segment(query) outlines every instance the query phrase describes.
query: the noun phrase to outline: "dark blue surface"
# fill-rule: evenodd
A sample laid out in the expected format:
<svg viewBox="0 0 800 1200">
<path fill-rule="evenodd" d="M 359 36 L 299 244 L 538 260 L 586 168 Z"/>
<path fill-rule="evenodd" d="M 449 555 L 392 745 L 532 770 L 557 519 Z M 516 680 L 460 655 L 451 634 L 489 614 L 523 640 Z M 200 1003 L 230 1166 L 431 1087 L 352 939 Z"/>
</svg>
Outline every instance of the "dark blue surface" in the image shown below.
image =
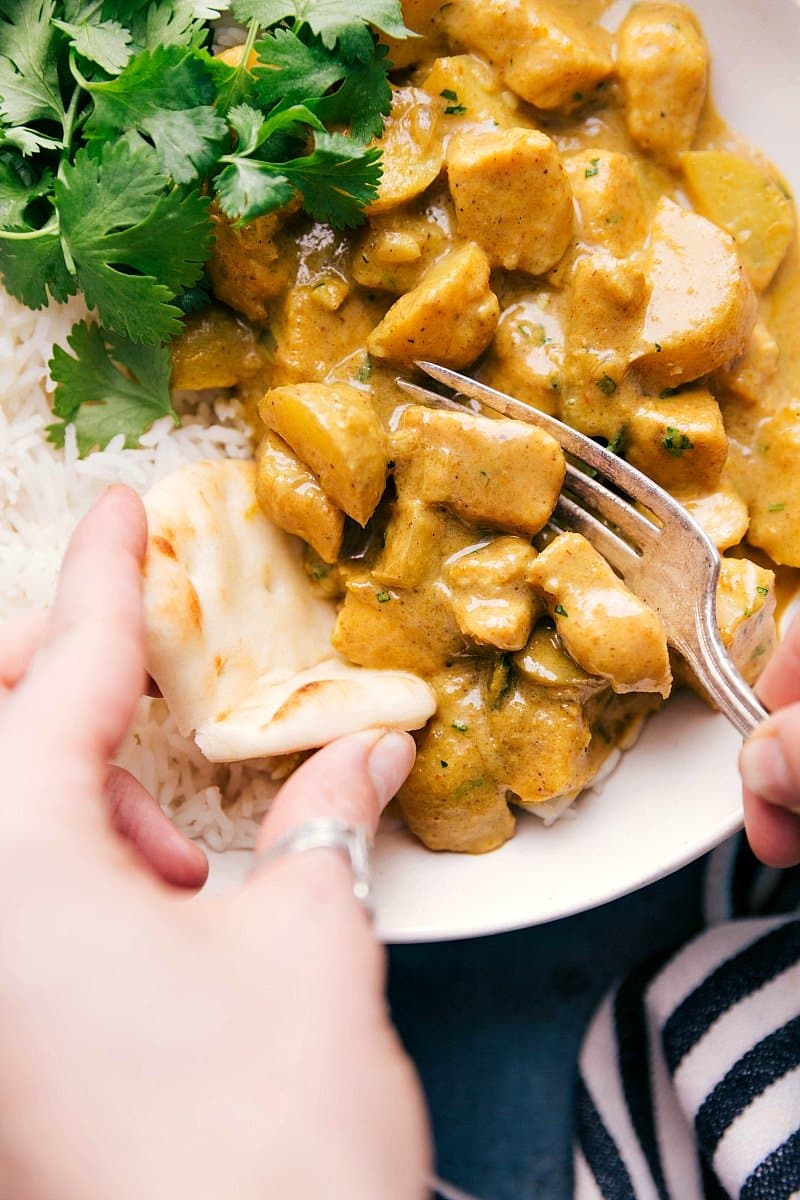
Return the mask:
<svg viewBox="0 0 800 1200">
<path fill-rule="evenodd" d="M 390 1001 L 397 1026 L 421 1074 L 432 1115 L 440 1175 L 483 1200 L 567 1200 L 571 1197 L 571 1107 L 575 1064 L 582 1035 L 597 1003 L 616 978 L 652 955 L 680 944 L 700 928 L 700 864 L 694 864 L 667 879 L 606 906 L 560 922 L 495 937 L 430 945 L 393 947 L 390 952 Z"/>
</svg>

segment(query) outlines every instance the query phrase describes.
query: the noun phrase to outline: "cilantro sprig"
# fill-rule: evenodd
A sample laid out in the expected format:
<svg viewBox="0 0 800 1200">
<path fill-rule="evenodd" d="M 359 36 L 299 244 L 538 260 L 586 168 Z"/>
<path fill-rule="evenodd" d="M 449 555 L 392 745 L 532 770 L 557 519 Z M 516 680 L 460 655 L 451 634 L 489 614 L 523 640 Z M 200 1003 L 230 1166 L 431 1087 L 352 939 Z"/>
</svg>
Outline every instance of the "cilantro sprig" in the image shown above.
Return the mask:
<svg viewBox="0 0 800 1200">
<path fill-rule="evenodd" d="M 64 421 L 75 423 L 82 454 L 121 433 L 131 446 L 157 416 L 170 412 L 167 341 L 179 331 L 186 309 L 183 297 L 194 293 L 212 248 L 212 201 L 234 222 L 243 223 L 284 206 L 298 193 L 309 215 L 341 229 L 358 224 L 380 181 L 380 153 L 367 143 L 381 133 L 391 102 L 386 51 L 375 31 L 394 37 L 409 36 L 396 0 L 151 0 L 8 0 L 0 10 L 0 269 L 6 289 L 32 309 L 82 293 L 100 325 L 77 324 L 69 338 L 70 351 L 56 350 L 50 368 L 56 383 L 54 441 L 63 440 Z M 245 27 L 242 60 L 234 65 L 211 55 L 212 22 L 229 8 Z"/>
</svg>

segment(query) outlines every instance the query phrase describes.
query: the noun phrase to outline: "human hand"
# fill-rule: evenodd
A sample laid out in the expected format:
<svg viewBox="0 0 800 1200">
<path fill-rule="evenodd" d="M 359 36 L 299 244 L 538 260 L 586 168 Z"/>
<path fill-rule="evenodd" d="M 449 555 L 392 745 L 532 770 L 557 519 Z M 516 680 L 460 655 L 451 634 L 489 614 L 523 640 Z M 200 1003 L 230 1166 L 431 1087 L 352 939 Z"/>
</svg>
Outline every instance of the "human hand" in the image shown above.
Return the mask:
<svg viewBox="0 0 800 1200">
<path fill-rule="evenodd" d="M 418 1082 L 388 1019 L 383 993 L 384 957 L 353 894 L 350 868 L 337 852 L 323 851 L 277 859 L 230 896 L 191 900 L 169 883 L 199 883 L 205 867 L 177 838 L 165 852 L 164 829 L 154 807 L 124 781 L 116 816 L 129 838 L 118 836 L 109 807 L 108 764 L 125 735 L 144 679 L 140 586 L 145 527 L 142 505 L 128 489 L 116 488 L 87 516 L 70 544 L 52 614 L 0 640 L 0 753 L 4 774 L 0 844 L 0 1194 L 22 1200 L 173 1200 L 177 1197 L 302 1200 L 416 1200 L 425 1193 L 429 1135 Z M 261 848 L 314 816 L 333 815 L 374 830 L 381 810 L 414 761 L 410 737 L 371 731 L 334 743 L 306 762 L 284 786 L 261 832 Z"/>
<path fill-rule="evenodd" d="M 750 845 L 757 857 L 767 865 L 784 868 L 800 863 L 800 612 L 792 622 L 786 637 L 779 645 L 755 687 L 759 697 L 772 714 L 747 741 L 742 750 L 739 763 L 744 789 L 745 826 Z"/>
</svg>

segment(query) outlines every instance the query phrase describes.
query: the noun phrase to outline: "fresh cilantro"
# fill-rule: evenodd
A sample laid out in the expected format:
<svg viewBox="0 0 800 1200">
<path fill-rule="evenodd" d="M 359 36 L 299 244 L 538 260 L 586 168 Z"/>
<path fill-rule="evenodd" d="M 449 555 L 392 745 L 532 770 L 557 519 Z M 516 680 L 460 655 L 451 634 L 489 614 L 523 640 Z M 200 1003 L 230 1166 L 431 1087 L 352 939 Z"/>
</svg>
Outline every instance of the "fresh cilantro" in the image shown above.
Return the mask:
<svg viewBox="0 0 800 1200">
<path fill-rule="evenodd" d="M 77 20 L 71 21 L 53 20 L 54 26 L 66 34 L 70 45 L 80 56 L 99 66 L 110 75 L 116 75 L 124 69 L 133 54 L 131 45 L 132 39 L 129 30 L 115 20 L 94 20 L 97 5 L 90 5 L 85 13 L 76 14 Z"/>
<path fill-rule="evenodd" d="M 76 327 L 68 365 L 63 350 L 54 357 L 57 416 L 78 426 L 81 453 L 109 440 L 115 420 L 129 445 L 165 405 L 166 383 L 155 385 L 145 357 L 164 362 L 164 342 L 179 331 L 184 316 L 207 303 L 208 292 L 198 285 L 212 246 L 211 200 L 230 218 L 240 223 L 281 207 L 300 194 L 309 215 L 337 227 L 355 226 L 376 194 L 381 171 L 379 149 L 367 144 L 380 135 L 391 106 L 387 51 L 376 35 L 414 36 L 404 25 L 398 0 L 236 0 L 235 16 L 249 23 L 239 65 L 211 57 L 212 22 L 230 6 L 223 0 L 9 0 L 0 7 L 0 271 L 7 289 L 32 309 L 80 292 L 98 315 L 99 327 Z M 110 402 L 90 396 L 92 381 L 102 380 Z M 84 368 L 88 382 L 82 391 L 75 382 Z M 128 410 L 141 402 L 141 420 Z"/>
<path fill-rule="evenodd" d="M 585 169 L 585 179 L 596 177 L 599 173 L 599 169 L 600 158 L 594 158 L 590 160 L 590 166 Z"/>
<path fill-rule="evenodd" d="M 135 130 L 149 139 L 155 148 L 162 172 L 178 183 L 189 183 L 207 171 L 216 161 L 228 128 L 213 106 L 215 92 L 213 78 L 205 63 L 190 51 L 176 45 L 139 53 L 115 79 L 86 85 L 94 101 L 94 109 L 86 125 L 86 136 L 110 141 L 114 136 Z"/>
<path fill-rule="evenodd" d="M 450 116 L 459 116 L 465 114 L 467 111 L 467 107 L 462 104 L 453 104 L 445 107 L 444 114 Z"/>
<path fill-rule="evenodd" d="M 26 126 L 32 121 L 42 119 L 62 124 L 65 114 L 59 83 L 58 50 L 62 36 L 52 22 L 55 6 L 52 0 L 10 0 L 0 11 L 0 119 L 8 126 Z"/>
<path fill-rule="evenodd" d="M 560 616 L 566 618 L 568 617 L 568 613 L 562 604 L 558 603 L 554 609 L 555 614 Z"/>
<path fill-rule="evenodd" d="M 673 427 L 667 427 L 665 436 L 662 443 L 668 453 L 676 457 L 680 457 L 686 450 L 690 450 L 694 448 L 694 444 L 686 434 Z"/>
<path fill-rule="evenodd" d="M 781 512 L 785 510 L 785 502 L 779 502 L 768 505 L 768 512 L 773 513 L 777 513 Z"/>
<path fill-rule="evenodd" d="M 72 331 L 67 341 L 74 355 L 57 346 L 51 361 L 51 375 L 58 385 L 53 411 L 60 421 L 48 427 L 48 437 L 56 445 L 63 446 L 66 425 L 74 423 L 79 453 L 83 455 L 97 448 L 103 448 L 119 433 L 124 434 L 126 447 L 136 445 L 140 437 L 158 417 L 171 416 L 176 425 L 179 419 L 171 404 L 169 387 L 171 363 L 168 347 L 158 345 L 139 346 L 120 336 L 103 332 L 97 325 L 79 322 Z"/>
<path fill-rule="evenodd" d="M 78 152 L 73 165 L 65 165 L 53 188 L 60 220 L 61 243 L 89 307 L 96 308 L 103 325 L 138 342 L 165 340 L 180 330 L 180 311 L 170 301 L 182 287 L 193 285 L 200 277 L 212 244 L 207 199 L 173 188 L 164 192 L 165 181 L 157 172 L 154 152 L 147 146 L 133 148 L 125 141 L 105 143 L 98 162 L 85 150 Z"/>
<path fill-rule="evenodd" d="M 467 723 L 458 720 L 452 722 L 452 728 L 457 731 L 462 733 L 467 732 L 469 727 Z"/>
<path fill-rule="evenodd" d="M 620 454 L 625 445 L 627 431 L 625 426 L 621 426 L 617 431 L 613 437 L 608 443 L 606 448 L 612 453 L 616 454 Z"/>
<path fill-rule="evenodd" d="M 440 93 L 441 97 L 453 103 L 458 103 L 458 93 L 452 89 L 443 89 Z"/>
<path fill-rule="evenodd" d="M 756 591 L 760 594 L 765 596 L 769 594 L 769 589 L 768 587 L 760 585 L 756 587 Z"/>
<path fill-rule="evenodd" d="M 392 597 L 390 591 L 383 590 L 376 593 L 376 599 L 379 604 L 383 604 L 391 601 Z"/>
</svg>

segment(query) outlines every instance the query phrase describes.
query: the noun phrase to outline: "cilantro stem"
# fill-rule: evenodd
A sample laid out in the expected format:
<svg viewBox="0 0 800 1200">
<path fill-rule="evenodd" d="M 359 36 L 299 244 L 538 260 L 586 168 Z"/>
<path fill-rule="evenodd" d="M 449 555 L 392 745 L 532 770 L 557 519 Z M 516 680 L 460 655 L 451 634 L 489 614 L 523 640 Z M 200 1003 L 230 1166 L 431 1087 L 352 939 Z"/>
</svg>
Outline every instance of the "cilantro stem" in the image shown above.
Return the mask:
<svg viewBox="0 0 800 1200">
<path fill-rule="evenodd" d="M 91 90 L 90 82 L 83 76 L 78 67 L 74 50 L 70 50 L 69 63 L 70 71 L 80 88 L 88 92 Z M 70 106 L 71 108 L 77 94 L 76 92 L 73 96 Z"/>
<path fill-rule="evenodd" d="M 22 231 L 13 231 L 0 229 L 0 240 L 21 241 L 32 240 L 55 233 L 59 232 L 59 225 L 57 217 L 54 217 L 47 225 L 41 228 Z"/>
<path fill-rule="evenodd" d="M 74 51 L 70 51 L 70 69 L 79 86 L 73 93 L 63 121 L 63 145 L 66 150 L 71 144 L 75 130 L 76 116 L 83 89 L 87 88 L 87 82 L 81 75 L 76 65 Z"/>
</svg>

